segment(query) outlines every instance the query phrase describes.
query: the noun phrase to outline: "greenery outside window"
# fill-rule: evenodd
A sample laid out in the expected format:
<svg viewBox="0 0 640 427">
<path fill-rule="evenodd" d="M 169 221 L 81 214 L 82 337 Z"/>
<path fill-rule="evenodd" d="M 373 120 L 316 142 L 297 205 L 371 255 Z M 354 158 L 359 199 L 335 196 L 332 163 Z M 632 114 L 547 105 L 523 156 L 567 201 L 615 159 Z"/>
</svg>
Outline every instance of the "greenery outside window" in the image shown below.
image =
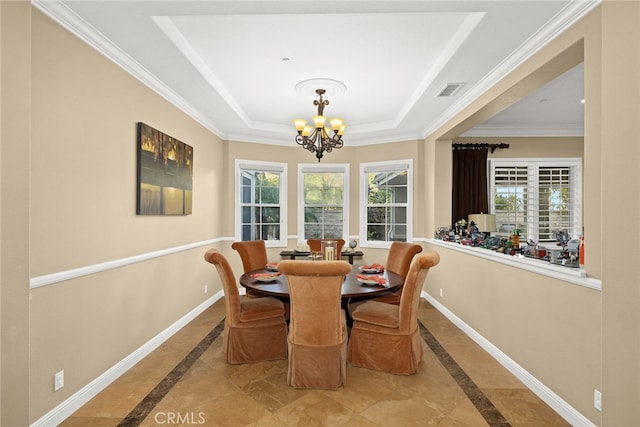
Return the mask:
<svg viewBox="0 0 640 427">
<path fill-rule="evenodd" d="M 582 187 L 581 159 L 546 159 L 542 160 L 522 159 L 500 159 L 490 160 L 490 195 L 491 211 L 496 215 L 497 231 L 493 235 L 506 237 L 516 230 L 520 231 L 521 241 L 533 240 L 543 242 L 556 241 L 555 232 L 566 231 L 572 239 L 578 238 L 582 231 Z"/>
<path fill-rule="evenodd" d="M 348 184 L 349 178 L 348 174 L 349 164 L 300 164 L 298 169 L 299 183 L 298 235 L 300 240 L 323 238 L 324 239 L 348 239 L 348 215 L 349 207 Z"/>
<path fill-rule="evenodd" d="M 236 204 L 235 239 L 243 241 L 256 240 L 265 240 L 267 245 L 271 247 L 287 245 L 286 216 L 286 196 L 287 165 L 283 163 L 277 163 L 236 160 L 235 166 L 236 172 Z"/>
<path fill-rule="evenodd" d="M 391 241 L 412 241 L 413 183 L 412 160 L 404 160 L 388 162 L 364 163 L 360 165 L 361 188 L 360 219 L 361 217 L 360 234 L 361 246 L 388 248 Z"/>
</svg>

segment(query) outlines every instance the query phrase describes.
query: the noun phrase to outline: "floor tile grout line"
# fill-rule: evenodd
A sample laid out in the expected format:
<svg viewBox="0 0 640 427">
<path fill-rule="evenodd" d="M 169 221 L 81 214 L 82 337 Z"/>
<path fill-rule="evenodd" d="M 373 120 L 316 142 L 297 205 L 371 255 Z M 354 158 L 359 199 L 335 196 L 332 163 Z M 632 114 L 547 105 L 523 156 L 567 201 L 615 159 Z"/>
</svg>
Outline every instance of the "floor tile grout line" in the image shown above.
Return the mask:
<svg viewBox="0 0 640 427">
<path fill-rule="evenodd" d="M 422 337 L 452 378 L 456 381 L 465 394 L 491 427 L 510 427 L 510 424 L 488 398 L 437 340 L 420 320 L 418 322 Z"/>
<path fill-rule="evenodd" d="M 173 387 L 184 375 L 200 357 L 223 332 L 225 319 L 224 318 L 188 353 L 172 370 L 169 374 L 163 378 L 153 390 L 146 395 L 143 399 L 118 425 L 118 427 L 131 427 L 138 426 L 149 414 L 155 407 L 169 392 Z"/>
</svg>

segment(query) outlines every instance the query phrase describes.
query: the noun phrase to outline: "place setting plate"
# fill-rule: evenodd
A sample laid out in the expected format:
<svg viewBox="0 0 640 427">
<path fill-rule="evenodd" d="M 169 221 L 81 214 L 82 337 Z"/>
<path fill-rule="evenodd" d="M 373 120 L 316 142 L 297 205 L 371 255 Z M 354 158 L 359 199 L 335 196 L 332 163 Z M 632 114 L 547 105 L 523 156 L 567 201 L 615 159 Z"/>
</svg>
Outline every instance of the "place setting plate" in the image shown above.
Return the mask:
<svg viewBox="0 0 640 427">
<path fill-rule="evenodd" d="M 372 286 L 378 286 L 379 284 L 379 282 L 378 281 L 373 279 L 357 278 L 357 281 L 363 285 Z"/>
<path fill-rule="evenodd" d="M 383 271 L 380 267 L 370 266 L 361 266 L 357 268 L 360 271 L 367 274 L 375 274 L 380 273 Z"/>
<path fill-rule="evenodd" d="M 274 272 L 278 272 L 278 267 L 277 263 L 272 263 L 274 264 L 267 264 L 266 267 L 267 271 Z"/>
<path fill-rule="evenodd" d="M 258 274 L 253 277 L 253 279 L 259 282 L 266 283 L 272 282 L 276 280 L 277 280 L 280 275 L 279 273 L 275 273 L 273 274 Z"/>
</svg>

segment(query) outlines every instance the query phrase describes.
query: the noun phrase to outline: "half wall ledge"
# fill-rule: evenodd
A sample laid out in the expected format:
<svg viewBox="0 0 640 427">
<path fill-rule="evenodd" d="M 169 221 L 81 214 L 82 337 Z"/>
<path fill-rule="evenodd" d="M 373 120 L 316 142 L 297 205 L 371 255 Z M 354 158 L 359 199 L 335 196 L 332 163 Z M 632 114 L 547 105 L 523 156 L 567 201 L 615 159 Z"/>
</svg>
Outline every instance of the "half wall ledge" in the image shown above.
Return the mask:
<svg viewBox="0 0 640 427">
<path fill-rule="evenodd" d="M 554 265 L 544 261 L 496 253 L 490 250 L 486 249 L 467 246 L 430 238 L 424 241 L 435 246 L 441 247 L 460 252 L 485 259 L 492 262 L 495 262 L 524 270 L 596 290 L 601 291 L 602 283 L 600 279 L 588 277 L 583 269 L 576 269 Z"/>
</svg>

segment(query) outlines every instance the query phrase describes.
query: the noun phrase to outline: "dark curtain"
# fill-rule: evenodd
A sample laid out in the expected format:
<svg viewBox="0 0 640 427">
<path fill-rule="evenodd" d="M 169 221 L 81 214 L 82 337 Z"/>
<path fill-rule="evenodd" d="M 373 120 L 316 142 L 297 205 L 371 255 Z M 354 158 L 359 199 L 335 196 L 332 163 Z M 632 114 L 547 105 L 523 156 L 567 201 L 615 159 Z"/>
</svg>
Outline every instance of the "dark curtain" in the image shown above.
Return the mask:
<svg viewBox="0 0 640 427">
<path fill-rule="evenodd" d="M 453 144 L 453 162 L 452 211 L 451 226 L 461 219 L 467 220 L 469 214 L 482 213 L 489 213 L 488 204 L 487 179 L 487 170 L 488 144 Z"/>
</svg>

